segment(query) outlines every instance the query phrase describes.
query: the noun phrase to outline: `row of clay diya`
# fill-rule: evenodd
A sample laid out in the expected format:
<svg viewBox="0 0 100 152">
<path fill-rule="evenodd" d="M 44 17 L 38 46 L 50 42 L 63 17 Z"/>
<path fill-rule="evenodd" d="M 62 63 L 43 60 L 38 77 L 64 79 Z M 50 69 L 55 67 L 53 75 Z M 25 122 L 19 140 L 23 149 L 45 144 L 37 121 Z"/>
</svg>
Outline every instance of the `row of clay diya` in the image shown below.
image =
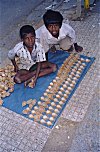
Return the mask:
<svg viewBox="0 0 100 152">
<path fill-rule="evenodd" d="M 75 56 L 73 56 L 74 57 L 74 59 L 72 60 L 72 56 L 68 58 L 68 60 L 64 61 L 64 62 L 61 67 L 59 71 L 63 69 L 63 70 L 66 70 L 66 69 L 63 69 L 64 66 L 64 64 L 68 63 L 68 61 L 70 61 L 71 58 L 71 61 L 72 61 L 72 65 L 71 62 L 69 62 L 70 63 L 70 67 L 73 66 L 74 63 L 77 61 L 78 64 L 75 64 L 75 66 L 74 67 L 76 66 L 77 67 L 77 71 L 79 71 L 79 73 L 76 72 L 76 71 L 74 71 L 72 69 L 76 69 L 76 68 L 70 68 L 71 69 L 71 72 L 70 75 L 68 77 L 66 76 L 66 80 L 64 81 L 61 80 L 61 76 L 60 77 L 56 76 L 56 78 L 52 82 L 50 82 L 50 84 L 46 90 L 44 94 L 44 96 L 40 97 L 40 101 L 35 102 L 37 103 L 37 106 L 36 105 L 33 105 L 33 107 L 32 107 L 33 109 L 30 109 L 30 106 L 25 109 L 27 111 L 27 114 L 29 114 L 29 118 L 33 118 L 34 120 L 47 125 L 46 125 L 51 126 L 55 120 L 56 118 L 58 113 L 60 112 L 61 109 L 62 109 L 62 107 L 64 104 L 67 98 L 68 98 L 68 95 L 70 94 L 70 92 L 76 83 L 76 81 L 75 80 L 72 80 L 70 79 L 70 75 L 72 75 L 75 76 L 75 72 L 76 72 L 76 77 L 77 77 L 77 74 L 81 74 L 82 71 L 86 65 L 85 63 L 82 63 L 84 59 L 82 58 L 79 59 L 79 56 L 78 56 L 75 58 Z M 59 88 L 59 90 L 56 89 L 53 89 L 53 86 L 54 88 L 57 88 L 57 83 L 58 83 L 58 86 L 60 85 L 61 86 L 61 83 L 63 82 L 63 84 L 62 87 L 60 87 L 60 88 L 58 87 Z M 61 80 L 61 82 L 60 83 L 58 83 L 58 80 Z M 65 72 L 65 74 L 68 74 L 69 71 L 68 72 Z M 89 60 L 87 60 L 86 62 L 89 62 Z M 81 70 L 78 70 L 79 67 Z M 63 77 L 63 80 L 64 80 L 64 77 Z M 60 71 L 59 73 L 61 73 Z M 72 82 L 71 84 L 70 82 Z M 70 86 L 68 86 L 70 84 Z M 55 93 L 54 91 L 56 91 Z M 56 97 L 54 98 L 54 96 Z M 73 75 L 74 72 L 74 75 Z M 64 90 L 65 90 L 65 93 Z"/>
<path fill-rule="evenodd" d="M 15 82 L 14 84 L 13 78 L 15 74 L 14 69 L 12 65 L 8 65 L 4 68 L 0 68 L 0 105 L 4 104 L 3 103 L 3 98 L 10 96 L 10 95 L 14 90 L 14 86 Z"/>
</svg>

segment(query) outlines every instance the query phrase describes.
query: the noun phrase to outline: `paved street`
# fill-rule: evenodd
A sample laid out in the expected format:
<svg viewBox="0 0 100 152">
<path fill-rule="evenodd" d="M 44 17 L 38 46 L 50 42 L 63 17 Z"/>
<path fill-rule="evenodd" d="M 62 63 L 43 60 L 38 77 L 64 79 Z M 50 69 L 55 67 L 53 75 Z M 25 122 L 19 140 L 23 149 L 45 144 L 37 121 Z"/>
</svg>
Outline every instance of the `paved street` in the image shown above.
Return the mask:
<svg viewBox="0 0 100 152">
<path fill-rule="evenodd" d="M 86 55 L 91 57 L 91 56 L 96 58 L 95 61 L 89 70 L 72 97 L 62 113 L 62 114 L 55 125 L 52 129 L 50 129 L 30 120 L 3 107 L 0 107 L 0 152 L 96 152 L 100 151 L 99 130 L 99 113 L 100 109 L 99 98 L 99 80 L 100 76 L 99 73 L 100 65 L 99 61 L 100 55 L 99 48 L 100 26 L 100 20 L 99 11 L 95 8 L 91 11 L 85 15 L 85 17 L 80 20 L 71 20 L 71 13 L 76 14 L 74 9 L 69 10 L 65 10 L 67 3 L 64 3 L 59 7 L 55 9 L 59 10 L 63 14 L 64 18 L 64 22 L 68 22 L 67 18 L 69 17 L 69 22 L 71 26 L 75 29 L 77 37 L 77 42 L 85 49 L 80 54 Z M 44 13 L 46 7 L 51 4 L 46 1 L 37 7 L 35 9 L 24 21 L 25 22 L 20 23 L 20 26 L 25 23 L 29 23 L 33 25 L 37 28 L 38 24 L 41 19 L 41 14 Z M 18 36 L 16 39 L 15 37 L 18 33 L 19 25 L 16 30 L 9 35 L 9 42 L 7 37 L 2 41 L 1 46 L 3 49 L 8 47 L 10 50 L 13 46 L 18 40 Z M 35 20 L 37 17 L 37 22 L 35 25 Z M 2 55 L 3 59 L 6 55 Z M 41 12 L 39 11 L 41 8 Z M 13 35 L 13 39 L 11 38 Z"/>
</svg>

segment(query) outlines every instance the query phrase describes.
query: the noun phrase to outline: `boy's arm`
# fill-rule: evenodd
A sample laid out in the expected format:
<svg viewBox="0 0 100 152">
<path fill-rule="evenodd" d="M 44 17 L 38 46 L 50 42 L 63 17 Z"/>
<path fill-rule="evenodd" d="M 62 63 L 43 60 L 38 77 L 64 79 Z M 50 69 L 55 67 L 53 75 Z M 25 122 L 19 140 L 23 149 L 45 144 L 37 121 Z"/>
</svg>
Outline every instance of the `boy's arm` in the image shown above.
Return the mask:
<svg viewBox="0 0 100 152">
<path fill-rule="evenodd" d="M 41 62 L 38 62 L 37 65 L 36 73 L 34 81 L 34 86 L 35 86 L 37 79 L 38 78 L 41 67 Z"/>
<path fill-rule="evenodd" d="M 17 72 L 18 71 L 18 67 L 16 63 L 15 58 L 11 60 L 12 63 L 14 67 L 14 71 Z"/>
</svg>

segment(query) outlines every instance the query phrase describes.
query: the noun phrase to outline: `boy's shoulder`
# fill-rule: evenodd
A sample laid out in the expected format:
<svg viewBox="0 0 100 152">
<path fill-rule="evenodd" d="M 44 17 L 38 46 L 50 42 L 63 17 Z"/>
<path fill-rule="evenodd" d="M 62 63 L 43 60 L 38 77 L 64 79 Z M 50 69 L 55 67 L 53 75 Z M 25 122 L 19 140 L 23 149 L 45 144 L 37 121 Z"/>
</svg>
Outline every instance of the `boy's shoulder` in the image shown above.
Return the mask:
<svg viewBox="0 0 100 152">
<path fill-rule="evenodd" d="M 43 47 L 40 42 L 35 42 L 36 48 L 37 49 L 43 49 Z"/>
<path fill-rule="evenodd" d="M 36 32 L 36 36 L 37 38 L 39 34 L 40 36 L 40 34 L 48 32 L 47 27 L 46 29 L 45 25 L 43 25 L 37 29 Z"/>
<path fill-rule="evenodd" d="M 14 50 L 18 50 L 22 48 L 23 46 L 23 42 L 20 42 L 16 44 L 14 48 Z"/>
</svg>

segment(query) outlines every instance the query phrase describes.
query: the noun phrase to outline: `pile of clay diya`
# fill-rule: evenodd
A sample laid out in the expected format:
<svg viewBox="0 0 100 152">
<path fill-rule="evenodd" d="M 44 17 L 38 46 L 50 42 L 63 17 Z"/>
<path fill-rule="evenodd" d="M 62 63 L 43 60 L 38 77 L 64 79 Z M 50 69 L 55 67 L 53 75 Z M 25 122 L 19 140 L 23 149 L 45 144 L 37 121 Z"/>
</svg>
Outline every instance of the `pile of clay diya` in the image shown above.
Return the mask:
<svg viewBox="0 0 100 152">
<path fill-rule="evenodd" d="M 14 90 L 14 84 L 15 84 L 13 80 L 13 78 L 15 74 L 14 70 L 12 65 L 8 65 L 4 68 L 0 68 L 0 105 L 4 104 L 3 103 L 3 99 L 8 96 L 10 96 L 10 95 Z"/>
<path fill-rule="evenodd" d="M 43 95 L 44 96 L 41 96 L 39 101 L 33 100 L 31 99 L 27 101 L 22 103 L 22 104 L 25 103 L 30 105 L 25 109 L 23 110 L 23 114 L 28 114 L 28 117 L 38 122 L 47 126 L 52 126 L 60 113 L 68 98 L 76 84 L 81 75 L 83 71 L 86 66 L 87 62 L 91 62 L 89 61 L 91 60 L 82 58 L 79 55 L 75 54 L 71 54 L 64 62 L 61 67 L 58 71 L 57 75 L 49 85 L 47 89 L 45 91 Z"/>
</svg>

